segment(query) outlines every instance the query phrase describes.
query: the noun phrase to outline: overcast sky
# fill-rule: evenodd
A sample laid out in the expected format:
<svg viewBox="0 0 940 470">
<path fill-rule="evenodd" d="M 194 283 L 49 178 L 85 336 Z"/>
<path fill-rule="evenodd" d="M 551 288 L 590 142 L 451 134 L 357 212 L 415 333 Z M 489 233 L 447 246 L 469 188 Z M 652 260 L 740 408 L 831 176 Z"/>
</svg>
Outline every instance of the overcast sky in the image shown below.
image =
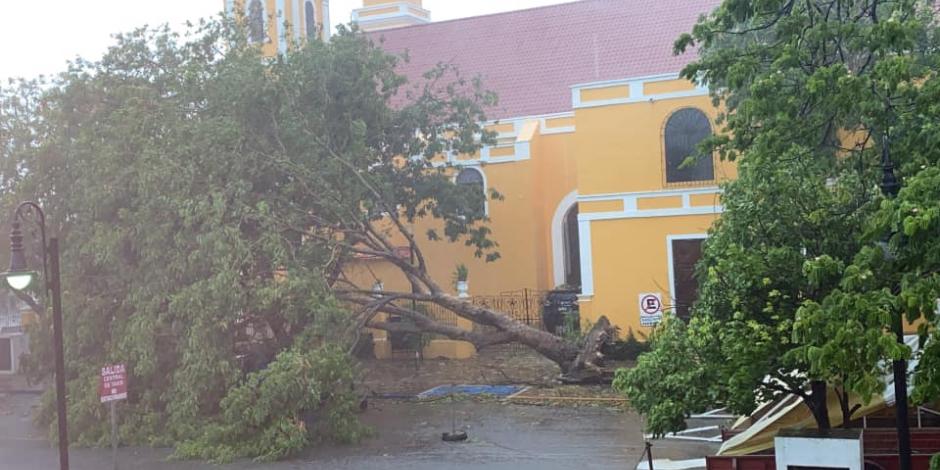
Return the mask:
<svg viewBox="0 0 940 470">
<path fill-rule="evenodd" d="M 0 81 L 12 77 L 30 77 L 58 72 L 65 68 L 67 60 L 79 56 L 90 59 L 97 59 L 113 41 L 110 35 L 146 24 L 153 25 L 166 23 L 179 28 L 185 21 L 216 15 L 224 6 L 223 0 L 42 0 L 0 0 Z M 567 2 L 572 0 L 424 0 L 424 6 L 431 11 L 433 20 L 444 20 Z M 335 24 L 349 22 L 351 9 L 361 6 L 361 0 L 330 0 L 331 21 Z"/>
</svg>

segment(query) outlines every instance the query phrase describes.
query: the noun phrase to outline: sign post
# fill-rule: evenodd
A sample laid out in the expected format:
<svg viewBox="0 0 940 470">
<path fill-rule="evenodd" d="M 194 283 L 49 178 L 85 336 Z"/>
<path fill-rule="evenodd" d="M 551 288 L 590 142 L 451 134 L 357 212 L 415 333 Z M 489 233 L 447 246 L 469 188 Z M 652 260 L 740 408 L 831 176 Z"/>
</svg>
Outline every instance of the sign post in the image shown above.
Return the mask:
<svg viewBox="0 0 940 470">
<path fill-rule="evenodd" d="M 118 364 L 102 367 L 100 375 L 99 396 L 102 403 L 109 403 L 110 411 L 112 454 L 113 469 L 118 470 L 117 459 L 118 438 L 117 433 L 117 417 L 116 402 L 127 398 L 127 381 L 126 368 L 124 364 Z"/>
<path fill-rule="evenodd" d="M 111 430 L 112 458 L 112 470 L 118 470 L 117 455 L 118 444 L 117 433 L 117 416 L 116 405 L 117 401 L 109 401 Z"/>
<path fill-rule="evenodd" d="M 644 327 L 653 327 L 659 324 L 663 318 L 663 310 L 662 295 L 659 293 L 645 293 L 639 295 L 640 325 Z"/>
</svg>

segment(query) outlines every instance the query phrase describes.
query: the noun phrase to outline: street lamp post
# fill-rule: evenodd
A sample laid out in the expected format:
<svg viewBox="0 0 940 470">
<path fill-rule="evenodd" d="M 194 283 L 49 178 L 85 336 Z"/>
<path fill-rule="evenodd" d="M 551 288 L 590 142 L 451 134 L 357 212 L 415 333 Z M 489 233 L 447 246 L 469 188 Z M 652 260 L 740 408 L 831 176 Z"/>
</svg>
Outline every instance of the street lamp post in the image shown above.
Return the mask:
<svg viewBox="0 0 940 470">
<path fill-rule="evenodd" d="M 911 470 L 911 456 L 907 380 L 907 360 L 901 359 L 892 362 L 895 392 L 896 423 L 898 438 L 899 466 L 900 470 Z M 896 176 L 890 154 L 890 136 L 887 131 L 883 134 L 882 157 L 882 166 L 883 174 L 881 186 L 881 190 L 886 197 L 892 198 L 898 195 L 901 185 Z M 903 318 L 900 312 L 894 312 L 893 328 L 898 344 L 904 344 Z"/>
<path fill-rule="evenodd" d="M 36 276 L 35 272 L 29 270 L 23 243 L 23 237 L 20 227 L 21 220 L 26 220 L 27 215 L 35 215 L 42 239 L 43 271 L 46 291 L 51 297 L 53 312 L 53 337 L 55 361 L 55 377 L 60 470 L 68 470 L 69 466 L 64 351 L 58 237 L 50 237 L 47 245 L 46 235 L 45 214 L 36 202 L 23 202 L 16 209 L 12 218 L 10 237 L 11 242 L 10 265 L 9 270 L 2 275 L 13 290 L 21 291 L 27 288 Z"/>
</svg>

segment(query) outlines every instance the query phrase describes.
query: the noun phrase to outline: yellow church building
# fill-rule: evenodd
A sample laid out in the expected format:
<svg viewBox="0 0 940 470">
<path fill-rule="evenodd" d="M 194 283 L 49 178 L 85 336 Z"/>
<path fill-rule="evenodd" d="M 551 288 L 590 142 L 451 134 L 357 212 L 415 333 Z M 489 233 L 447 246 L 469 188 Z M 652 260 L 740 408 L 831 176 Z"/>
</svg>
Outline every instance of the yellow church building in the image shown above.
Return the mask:
<svg viewBox="0 0 940 470">
<path fill-rule="evenodd" d="M 697 143 L 715 131 L 717 111 L 706 90 L 678 77 L 680 71 L 695 55 L 673 55 L 673 40 L 691 29 L 699 17 L 717 6 L 720 0 L 587 0 L 497 14 L 435 22 L 420 0 L 365 0 L 351 17 L 374 42 L 392 54 L 408 53 L 410 60 L 400 65 L 400 72 L 414 82 L 438 63 L 454 63 L 465 76 L 481 76 L 485 87 L 499 94 L 499 104 L 488 111 L 489 129 L 498 133 L 497 145 L 484 147 L 478 155 L 451 157 L 457 183 L 496 189 L 505 199 L 489 201 L 485 209 L 502 258 L 490 264 L 474 257 L 471 249 L 441 241 L 424 241 L 422 248 L 436 278 L 448 280 L 459 262 L 469 267 L 469 291 L 472 296 L 493 296 L 526 288 L 539 293 L 565 286 L 577 289 L 581 320 L 591 322 L 604 314 L 624 332 L 647 333 L 666 309 L 685 317 L 697 294 L 692 270 L 701 254 L 701 243 L 721 211 L 719 183 L 735 176 L 735 166 L 712 157 L 692 159 Z M 267 23 L 268 35 L 263 46 L 270 52 L 285 50 L 284 36 L 328 38 L 328 4 L 326 0 L 229 0 L 229 9 L 245 2 L 263 4 L 265 14 L 273 12 L 303 27 L 294 29 Z M 407 282 L 377 261 L 362 268 L 390 288 L 408 290 Z M 472 353 L 472 346 L 441 342 L 436 350 L 442 355 L 464 357 Z M 384 333 L 378 333 L 377 352 L 387 351 Z"/>
</svg>

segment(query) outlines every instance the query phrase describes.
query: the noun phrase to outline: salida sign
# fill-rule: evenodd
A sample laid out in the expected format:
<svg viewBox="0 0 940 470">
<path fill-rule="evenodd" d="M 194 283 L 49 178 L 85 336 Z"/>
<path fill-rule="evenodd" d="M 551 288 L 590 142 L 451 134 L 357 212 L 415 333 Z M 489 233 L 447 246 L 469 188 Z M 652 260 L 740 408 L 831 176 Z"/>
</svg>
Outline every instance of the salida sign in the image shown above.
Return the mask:
<svg viewBox="0 0 940 470">
<path fill-rule="evenodd" d="M 105 403 L 119 400 L 123 400 L 127 398 L 127 378 L 125 364 L 116 364 L 102 367 L 100 375 L 99 395 L 101 403 Z"/>
</svg>

